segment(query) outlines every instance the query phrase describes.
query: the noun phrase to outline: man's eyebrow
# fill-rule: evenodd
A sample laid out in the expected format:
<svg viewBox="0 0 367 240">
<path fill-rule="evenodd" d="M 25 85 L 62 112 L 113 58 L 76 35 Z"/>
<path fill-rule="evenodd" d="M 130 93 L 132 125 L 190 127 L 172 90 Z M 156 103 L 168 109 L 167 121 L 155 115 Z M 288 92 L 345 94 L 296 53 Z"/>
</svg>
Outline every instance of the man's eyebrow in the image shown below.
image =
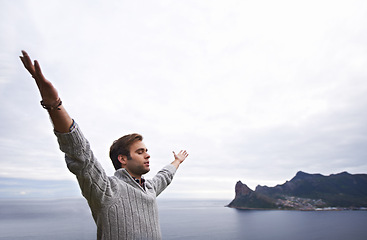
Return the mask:
<svg viewBox="0 0 367 240">
<path fill-rule="evenodd" d="M 134 152 L 145 151 L 147 152 L 149 150 L 145 148 L 140 148 L 138 149 Z"/>
</svg>

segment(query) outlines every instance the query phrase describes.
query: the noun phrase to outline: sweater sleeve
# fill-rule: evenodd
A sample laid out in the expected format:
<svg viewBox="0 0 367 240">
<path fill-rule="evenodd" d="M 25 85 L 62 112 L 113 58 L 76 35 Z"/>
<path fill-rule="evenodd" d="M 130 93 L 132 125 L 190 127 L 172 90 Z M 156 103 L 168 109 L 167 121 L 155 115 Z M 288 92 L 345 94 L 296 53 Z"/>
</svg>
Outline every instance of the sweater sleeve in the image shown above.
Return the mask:
<svg viewBox="0 0 367 240">
<path fill-rule="evenodd" d="M 111 183 L 103 168 L 94 156 L 89 143 L 82 133 L 77 123 L 75 127 L 70 133 L 59 133 L 55 131 L 61 151 L 65 153 L 65 158 L 68 169 L 74 174 L 76 175 L 83 195 L 88 201 L 92 201 L 93 204 L 97 204 L 105 197 L 112 196 L 112 190 Z"/>
<path fill-rule="evenodd" d="M 175 166 L 171 164 L 170 164 L 166 166 L 156 174 L 152 180 L 153 186 L 156 192 L 156 196 L 158 196 L 171 182 L 176 171 L 177 170 Z"/>
</svg>

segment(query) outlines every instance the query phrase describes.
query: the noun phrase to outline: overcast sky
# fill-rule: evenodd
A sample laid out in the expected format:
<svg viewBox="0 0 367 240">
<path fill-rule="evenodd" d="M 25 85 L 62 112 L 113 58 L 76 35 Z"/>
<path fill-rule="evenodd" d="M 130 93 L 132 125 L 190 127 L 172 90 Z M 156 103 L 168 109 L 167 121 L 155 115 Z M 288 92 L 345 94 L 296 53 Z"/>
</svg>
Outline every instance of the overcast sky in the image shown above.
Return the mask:
<svg viewBox="0 0 367 240">
<path fill-rule="evenodd" d="M 367 1 L 355 1 L 311 1 L 212 1 L 98 1 L 0 0 L 0 177 L 39 180 L 76 180 L 65 166 L 63 155 L 59 150 L 47 113 L 39 104 L 40 96 L 33 80 L 23 67 L 18 57 L 23 49 L 34 59 L 39 61 L 46 77 L 54 83 L 68 112 L 78 123 L 108 175 L 113 175 L 114 170 L 107 153 L 112 141 L 128 133 L 137 132 L 142 134 L 151 155 L 151 171 L 145 178 L 151 178 L 159 169 L 173 160 L 172 151 L 187 150 L 191 156 L 181 165 L 172 184 L 162 196 L 169 198 L 233 198 L 235 183 L 240 180 L 254 190 L 257 185 L 275 186 L 289 180 L 299 171 L 328 175 L 346 171 L 350 173 L 367 173 Z"/>
</svg>

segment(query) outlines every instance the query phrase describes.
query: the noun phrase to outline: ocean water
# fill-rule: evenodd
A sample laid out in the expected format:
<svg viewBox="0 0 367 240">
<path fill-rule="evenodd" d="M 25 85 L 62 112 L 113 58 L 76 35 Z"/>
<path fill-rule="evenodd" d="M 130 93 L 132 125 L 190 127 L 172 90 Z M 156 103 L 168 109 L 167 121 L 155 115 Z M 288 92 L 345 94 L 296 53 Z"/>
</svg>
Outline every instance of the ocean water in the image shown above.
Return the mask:
<svg viewBox="0 0 367 240">
<path fill-rule="evenodd" d="M 306 240 L 331 239 L 336 240 L 340 239 L 363 240 L 367 239 L 367 211 L 289 211 L 267 210 L 237 210 L 224 207 L 230 201 L 209 200 L 205 201 L 199 200 L 165 200 L 158 200 L 163 239 L 168 240 L 188 239 L 193 240 L 238 240 L 242 239 L 257 240 L 280 240 L 289 239 Z M 41 240 L 45 239 L 62 240 L 86 240 L 95 239 L 96 229 L 88 207 L 84 199 L 65 199 L 61 200 L 0 200 L 0 240 Z"/>
</svg>

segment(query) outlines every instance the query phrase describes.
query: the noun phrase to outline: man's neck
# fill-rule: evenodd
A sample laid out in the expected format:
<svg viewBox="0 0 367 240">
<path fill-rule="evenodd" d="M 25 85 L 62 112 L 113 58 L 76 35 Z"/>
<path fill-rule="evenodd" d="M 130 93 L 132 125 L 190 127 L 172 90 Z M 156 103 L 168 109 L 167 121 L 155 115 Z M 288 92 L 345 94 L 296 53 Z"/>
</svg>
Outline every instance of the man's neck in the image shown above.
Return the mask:
<svg viewBox="0 0 367 240">
<path fill-rule="evenodd" d="M 132 174 L 129 170 L 125 168 L 125 169 L 133 179 L 138 179 L 141 183 L 142 175 L 138 175 Z"/>
<path fill-rule="evenodd" d="M 145 184 L 145 180 L 146 179 L 142 178 L 142 176 L 139 176 L 139 178 L 137 177 L 135 177 L 128 172 L 129 174 L 134 180 L 136 182 L 145 190 L 145 186 L 144 182 Z"/>
</svg>

